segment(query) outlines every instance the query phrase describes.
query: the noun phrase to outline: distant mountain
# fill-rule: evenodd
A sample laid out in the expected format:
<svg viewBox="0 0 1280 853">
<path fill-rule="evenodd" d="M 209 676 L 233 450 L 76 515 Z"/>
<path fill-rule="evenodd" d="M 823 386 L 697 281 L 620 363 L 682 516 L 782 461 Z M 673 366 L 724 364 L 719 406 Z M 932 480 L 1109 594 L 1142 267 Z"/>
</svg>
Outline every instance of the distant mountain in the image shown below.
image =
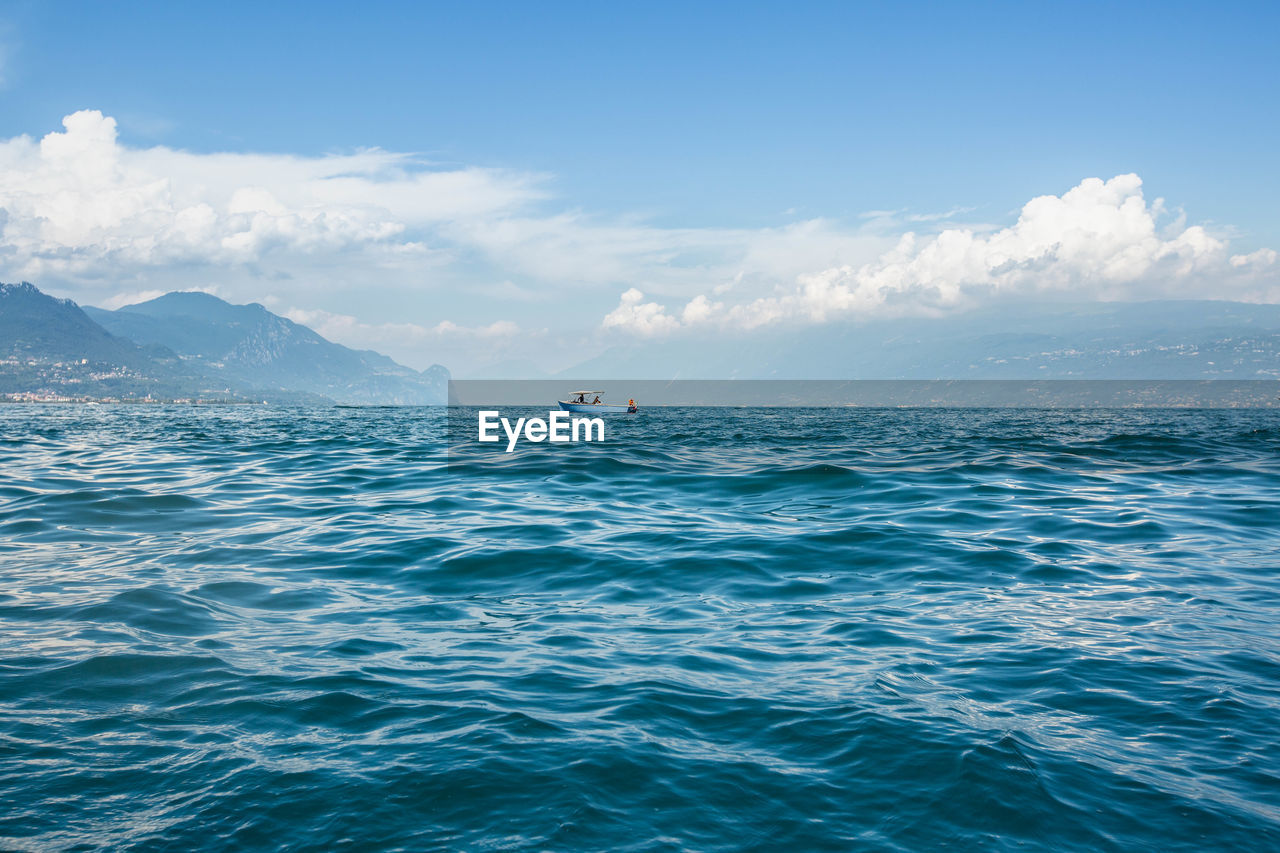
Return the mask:
<svg viewBox="0 0 1280 853">
<path fill-rule="evenodd" d="M 1134 303 L 1005 305 L 948 317 L 883 320 L 726 335 L 713 338 L 674 337 L 660 341 L 633 341 L 615 346 L 559 375 L 628 378 L 999 379 L 1013 378 L 1280 379 L 1280 305 L 1183 300 Z"/>
<path fill-rule="evenodd" d="M 447 396 L 448 371 L 437 364 L 420 373 L 374 351 L 356 351 L 329 341 L 312 330 L 271 312 L 260 304 L 234 305 L 209 294 L 196 292 L 173 292 L 149 301 L 110 311 L 86 307 L 87 315 L 113 334 L 141 343 L 166 347 L 206 374 L 260 389 L 301 391 L 321 395 L 338 403 L 423 405 L 443 403 Z"/>
<path fill-rule="evenodd" d="M 174 352 L 158 346 L 142 347 L 129 340 L 110 334 L 70 300 L 60 300 L 46 295 L 29 283 L 0 284 L 0 394 L 38 397 L 151 398 L 165 399 L 192 398 L 248 401 L 249 397 L 189 368 Z"/>
<path fill-rule="evenodd" d="M 163 352 L 146 352 L 134 342 L 113 335 L 90 318 L 72 301 L 48 296 L 29 283 L 0 284 L 0 357 L 68 361 L 86 359 L 91 361 L 136 366 L 147 364 L 157 355 L 163 357 Z M 173 352 L 167 352 L 168 357 L 177 360 Z"/>
<path fill-rule="evenodd" d="M 13 398 L 131 398 L 266 401 L 278 403 L 442 404 L 447 396 L 448 371 L 438 365 L 420 373 L 372 351 L 355 351 L 328 341 L 308 328 L 272 314 L 260 305 L 233 305 L 203 293 L 175 293 L 115 311 L 79 307 L 73 302 L 48 296 L 29 283 L 0 285 L 0 394 Z"/>
</svg>

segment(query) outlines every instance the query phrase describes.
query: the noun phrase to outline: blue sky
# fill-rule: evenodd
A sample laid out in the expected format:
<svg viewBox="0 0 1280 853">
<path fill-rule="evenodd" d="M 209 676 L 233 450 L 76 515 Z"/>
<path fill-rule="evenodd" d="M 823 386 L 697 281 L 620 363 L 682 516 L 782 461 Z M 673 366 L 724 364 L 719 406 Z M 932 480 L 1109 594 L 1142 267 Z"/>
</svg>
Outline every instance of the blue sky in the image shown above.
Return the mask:
<svg viewBox="0 0 1280 853">
<path fill-rule="evenodd" d="M 586 315 L 575 334 L 620 333 L 679 334 L 681 307 L 702 296 L 724 314 L 760 299 L 785 299 L 803 276 L 879 263 L 907 230 L 923 237 L 951 227 L 982 236 L 1014 225 L 1025 204 L 1039 196 L 1062 197 L 1086 179 L 1137 174 L 1142 184 L 1108 196 L 1119 205 L 1138 191 L 1167 245 L 1196 225 L 1220 242 L 1223 270 L 1255 270 L 1238 288 L 1241 298 L 1270 298 L 1275 274 L 1229 260 L 1280 246 L 1275 140 L 1280 137 L 1280 63 L 1275 50 L 1280 4 L 425 4 L 85 4 L 18 2 L 0 6 L 0 138 L 41 140 L 77 110 L 95 110 L 115 121 L 115 145 L 125 152 L 182 151 L 191 157 L 178 167 L 156 156 L 142 164 L 155 179 L 198 181 L 203 156 L 232 151 L 314 163 L 371 149 L 408 156 L 393 169 L 485 178 L 479 192 L 496 194 L 485 211 L 420 212 L 379 200 L 379 188 L 395 181 L 384 164 L 369 168 L 369 204 L 387 212 L 358 236 L 280 247 L 282 238 L 251 256 L 102 254 L 120 291 L 49 258 L 112 241 L 97 231 L 68 250 L 67 237 L 32 265 L 36 236 L 11 252 L 2 276 L 39 271 L 47 288 L 91 301 L 194 285 L 329 322 L 328 332 L 358 345 L 363 335 L 410 362 L 430 361 L 433 348 L 478 364 L 499 338 L 546 332 L 569 307 Z M 1211 277 L 1209 246 L 1167 295 L 1150 280 L 1172 276 L 1171 266 L 1124 273 L 1123 287 L 1080 292 L 1091 299 L 1196 294 Z M 824 321 L 871 305 L 863 295 L 750 315 Z M 530 253 L 530 244 L 555 244 L 571 255 L 585 243 L 602 249 L 580 277 Z M 413 243 L 429 262 L 356 257 L 361 240 Z M 1061 280 L 1095 281 L 1108 261 L 1095 268 L 1073 267 Z M 464 344 L 444 341 L 494 324 L 509 324 Z M 290 190 L 270 185 L 271 197 L 291 211 Z M 677 321 L 646 325 L 627 304 L 657 316 Z M 35 169 L 29 154 L 13 157 L 10 170 Z M 524 230 L 504 242 L 491 237 L 518 223 Z M 316 210 L 315 193 L 302 193 L 298 209 Z M 432 331 L 390 333 L 396 322 Z"/>
</svg>

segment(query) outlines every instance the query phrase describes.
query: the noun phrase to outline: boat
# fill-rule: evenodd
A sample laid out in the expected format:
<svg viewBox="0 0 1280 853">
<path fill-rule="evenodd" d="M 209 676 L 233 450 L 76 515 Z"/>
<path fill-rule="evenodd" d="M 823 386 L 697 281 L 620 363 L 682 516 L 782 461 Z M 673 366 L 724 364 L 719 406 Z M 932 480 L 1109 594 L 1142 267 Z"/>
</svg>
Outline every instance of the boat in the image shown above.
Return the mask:
<svg viewBox="0 0 1280 853">
<path fill-rule="evenodd" d="M 626 405 L 602 403 L 599 395 L 603 391 L 573 391 L 568 394 L 569 399 L 557 401 L 563 411 L 587 414 L 612 414 L 635 413 L 637 409 L 634 399 L 630 399 Z"/>
</svg>

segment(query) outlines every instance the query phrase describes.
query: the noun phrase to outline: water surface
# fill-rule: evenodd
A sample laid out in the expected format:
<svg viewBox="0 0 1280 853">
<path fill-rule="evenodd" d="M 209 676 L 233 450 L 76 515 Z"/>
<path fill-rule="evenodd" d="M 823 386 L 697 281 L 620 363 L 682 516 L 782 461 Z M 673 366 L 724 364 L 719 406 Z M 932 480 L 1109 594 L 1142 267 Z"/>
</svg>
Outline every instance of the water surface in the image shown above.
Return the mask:
<svg viewBox="0 0 1280 853">
<path fill-rule="evenodd" d="M 1256 849 L 1280 846 L 1280 413 L 1272 411 L 1137 411 L 653 409 L 611 422 L 605 445 L 525 446 L 510 456 L 446 460 L 441 410 L 6 406 L 0 410 L 0 848 L 24 849 L 701 849 Z"/>
</svg>

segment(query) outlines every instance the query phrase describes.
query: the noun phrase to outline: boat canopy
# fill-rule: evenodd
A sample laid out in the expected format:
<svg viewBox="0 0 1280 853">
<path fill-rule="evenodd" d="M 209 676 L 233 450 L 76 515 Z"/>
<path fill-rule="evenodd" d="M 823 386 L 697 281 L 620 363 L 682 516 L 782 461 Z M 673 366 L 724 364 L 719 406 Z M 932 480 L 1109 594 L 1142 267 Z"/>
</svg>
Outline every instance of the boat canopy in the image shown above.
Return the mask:
<svg viewBox="0 0 1280 853">
<path fill-rule="evenodd" d="M 568 393 L 571 395 L 576 395 L 599 394 L 604 393 L 603 391 L 597 390 L 588 390 L 586 391 L 572 391 Z"/>
</svg>

